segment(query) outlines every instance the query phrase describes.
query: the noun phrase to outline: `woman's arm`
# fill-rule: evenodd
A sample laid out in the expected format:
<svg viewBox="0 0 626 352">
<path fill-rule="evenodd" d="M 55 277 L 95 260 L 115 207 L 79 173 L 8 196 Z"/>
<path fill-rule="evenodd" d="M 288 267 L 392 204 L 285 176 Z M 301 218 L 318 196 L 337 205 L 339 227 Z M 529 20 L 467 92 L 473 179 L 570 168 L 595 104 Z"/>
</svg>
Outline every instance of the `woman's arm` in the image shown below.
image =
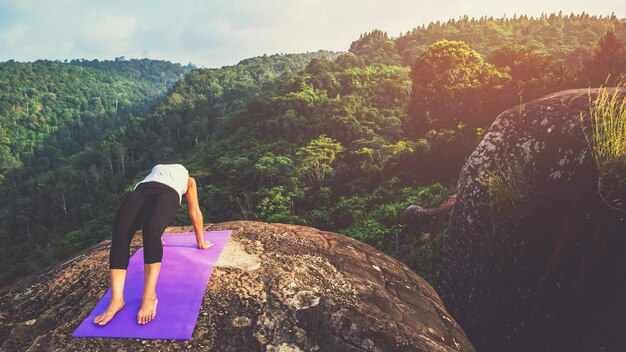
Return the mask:
<svg viewBox="0 0 626 352">
<path fill-rule="evenodd" d="M 197 189 L 195 179 L 188 177 L 188 188 L 186 194 L 186 198 L 188 203 L 189 209 L 189 213 L 193 226 L 199 248 L 210 248 L 211 243 L 207 241 L 204 241 L 203 234 L 203 218 L 200 209 L 197 194 Z"/>
</svg>

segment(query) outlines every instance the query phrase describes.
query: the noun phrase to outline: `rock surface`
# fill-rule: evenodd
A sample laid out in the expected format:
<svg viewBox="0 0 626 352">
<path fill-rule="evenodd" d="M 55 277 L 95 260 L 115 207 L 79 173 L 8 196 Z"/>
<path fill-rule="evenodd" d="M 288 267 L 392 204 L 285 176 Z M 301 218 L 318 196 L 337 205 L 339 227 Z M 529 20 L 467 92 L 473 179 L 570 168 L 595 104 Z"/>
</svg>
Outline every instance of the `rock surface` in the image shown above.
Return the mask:
<svg viewBox="0 0 626 352">
<path fill-rule="evenodd" d="M 598 174 L 583 132 L 583 126 L 589 127 L 589 92 L 593 101 L 599 90 L 578 89 L 559 92 L 505 111 L 499 115 L 484 138 L 463 167 L 458 182 L 458 198 L 452 213 L 442 260 L 440 294 L 448 309 L 461 325 L 479 351 L 623 351 L 626 344 L 626 240 L 625 213 L 608 207 L 598 196 L 597 187 Z M 483 183 L 476 181 L 479 176 L 502 169 L 506 164 L 519 163 L 524 176 L 533 187 L 531 200 L 521 206 L 494 213 L 492 199 Z M 620 97 L 626 96 L 626 89 L 618 92 Z"/>
<path fill-rule="evenodd" d="M 71 334 L 108 289 L 108 257 L 110 241 L 105 241 L 83 252 L 68 262 L 54 266 L 47 272 L 34 275 L 0 290 L 0 346 L 3 351 L 169 351 L 177 350 L 201 351 L 475 351 L 464 333 L 448 313 L 437 294 L 429 284 L 401 263 L 362 243 L 340 235 L 302 226 L 239 221 L 207 225 L 207 230 L 234 229 L 233 233 L 213 271 L 202 305 L 192 341 L 93 338 L 72 338 Z M 141 244 L 141 235 L 136 235 L 132 245 L 133 253 Z M 170 233 L 191 231 L 191 227 L 167 229 Z"/>
</svg>

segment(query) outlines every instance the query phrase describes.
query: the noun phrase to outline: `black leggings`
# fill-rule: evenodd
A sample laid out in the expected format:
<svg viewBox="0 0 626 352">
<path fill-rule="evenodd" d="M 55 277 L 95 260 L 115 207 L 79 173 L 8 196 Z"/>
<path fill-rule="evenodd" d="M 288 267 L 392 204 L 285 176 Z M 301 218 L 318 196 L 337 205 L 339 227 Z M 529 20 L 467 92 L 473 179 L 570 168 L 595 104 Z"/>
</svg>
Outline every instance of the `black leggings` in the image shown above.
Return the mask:
<svg viewBox="0 0 626 352">
<path fill-rule="evenodd" d="M 146 182 L 138 185 L 136 189 L 128 194 L 119 208 L 116 217 L 113 230 L 109 261 L 110 269 L 127 269 L 130 255 L 130 244 L 136 231 L 143 225 L 144 264 L 161 262 L 163 253 L 161 237 L 165 229 L 176 215 L 180 207 L 180 196 L 173 188 L 158 182 Z"/>
</svg>

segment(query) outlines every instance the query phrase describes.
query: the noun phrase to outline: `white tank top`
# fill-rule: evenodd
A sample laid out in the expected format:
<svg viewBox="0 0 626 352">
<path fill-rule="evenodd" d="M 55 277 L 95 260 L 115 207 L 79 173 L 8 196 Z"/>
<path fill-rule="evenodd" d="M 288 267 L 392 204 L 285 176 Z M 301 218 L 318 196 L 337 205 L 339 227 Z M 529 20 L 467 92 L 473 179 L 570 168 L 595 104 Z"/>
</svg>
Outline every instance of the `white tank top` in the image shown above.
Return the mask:
<svg viewBox="0 0 626 352">
<path fill-rule="evenodd" d="M 188 171 L 182 164 L 158 164 L 152 168 L 152 172 L 141 181 L 137 183 L 134 189 L 136 189 L 139 184 L 146 182 L 158 182 L 171 187 L 179 194 L 179 203 L 182 203 L 182 195 L 187 192 L 188 184 L 188 178 L 189 176 Z"/>
</svg>

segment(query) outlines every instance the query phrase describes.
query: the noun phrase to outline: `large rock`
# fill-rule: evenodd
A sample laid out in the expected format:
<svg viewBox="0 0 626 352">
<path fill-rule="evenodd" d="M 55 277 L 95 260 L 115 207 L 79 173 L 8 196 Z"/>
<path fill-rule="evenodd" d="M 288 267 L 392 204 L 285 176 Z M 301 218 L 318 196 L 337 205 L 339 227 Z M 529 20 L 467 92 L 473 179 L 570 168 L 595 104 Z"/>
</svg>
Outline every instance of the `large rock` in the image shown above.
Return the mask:
<svg viewBox="0 0 626 352">
<path fill-rule="evenodd" d="M 431 286 L 403 264 L 362 243 L 340 235 L 302 226 L 243 221 L 222 223 L 208 226 L 208 230 L 235 229 L 212 274 L 191 341 L 88 338 L 71 338 L 71 334 L 92 309 L 108 288 L 108 256 L 110 242 L 106 241 L 86 251 L 69 261 L 53 267 L 47 272 L 32 276 L 0 291 L 0 345 L 3 351 L 167 351 L 183 349 L 194 351 L 475 351 L 464 333 L 448 312 Z M 133 243 L 133 251 L 140 245 L 141 236 L 137 235 Z M 191 231 L 187 228 L 170 228 L 169 232 Z"/>
<path fill-rule="evenodd" d="M 440 293 L 448 309 L 464 329 L 479 351 L 620 351 L 626 348 L 626 240 L 625 213 L 607 206 L 598 195 L 598 174 L 583 133 L 582 125 L 589 127 L 589 92 L 594 100 L 598 90 L 579 89 L 559 92 L 505 111 L 499 115 L 484 138 L 463 167 L 458 182 L 458 200 L 452 212 L 442 260 Z M 519 207 L 495 212 L 484 182 L 476 181 L 481 176 L 501 169 L 516 162 L 521 166 L 521 174 L 535 186 L 530 201 Z M 626 91 L 619 91 L 619 97 L 626 95 Z"/>
</svg>

